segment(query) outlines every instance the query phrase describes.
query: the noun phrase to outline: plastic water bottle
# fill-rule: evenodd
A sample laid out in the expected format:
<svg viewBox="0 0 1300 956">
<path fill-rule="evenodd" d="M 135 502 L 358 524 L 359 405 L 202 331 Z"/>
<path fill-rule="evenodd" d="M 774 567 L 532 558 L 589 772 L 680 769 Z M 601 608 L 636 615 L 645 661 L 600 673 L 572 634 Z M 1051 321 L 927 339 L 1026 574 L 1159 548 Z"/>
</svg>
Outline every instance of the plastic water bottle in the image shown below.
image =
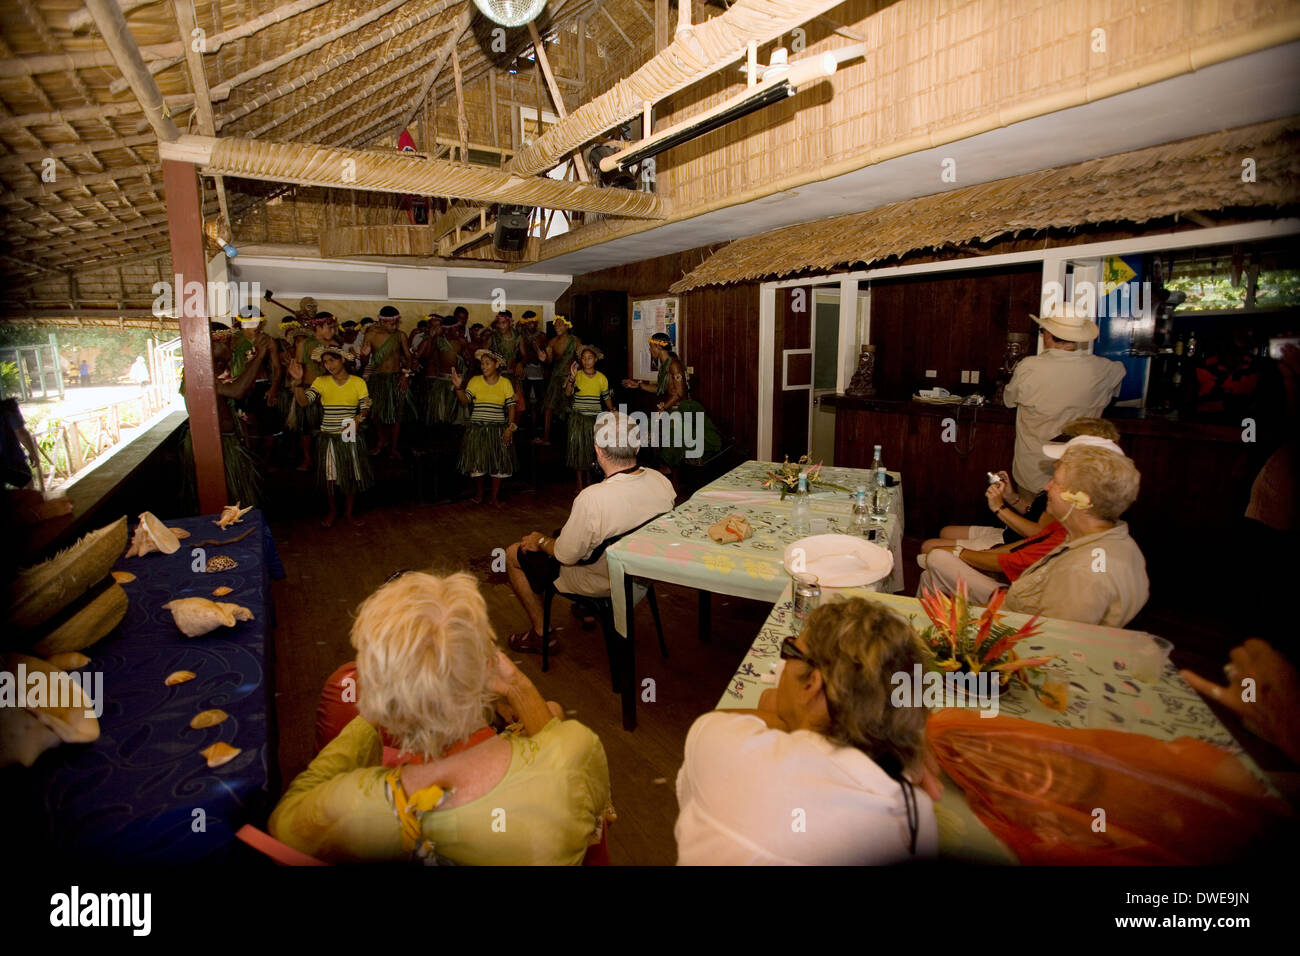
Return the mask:
<svg viewBox="0 0 1300 956">
<path fill-rule="evenodd" d="M 809 533 L 811 526 L 811 503 L 808 492 L 806 474 L 800 474 L 798 480 L 798 489 L 792 507 L 792 529 L 796 534 L 805 535 Z"/>
<path fill-rule="evenodd" d="M 870 523 L 870 508 L 868 504 L 866 486 L 860 484 L 856 490 L 855 498 L 852 511 L 853 516 L 852 521 L 854 530 L 859 534 L 866 536 Z"/>
<path fill-rule="evenodd" d="M 881 524 L 887 520 L 890 502 L 890 495 L 887 485 L 887 477 L 886 470 L 883 465 L 876 470 L 876 488 L 872 499 L 871 518 Z"/>
</svg>

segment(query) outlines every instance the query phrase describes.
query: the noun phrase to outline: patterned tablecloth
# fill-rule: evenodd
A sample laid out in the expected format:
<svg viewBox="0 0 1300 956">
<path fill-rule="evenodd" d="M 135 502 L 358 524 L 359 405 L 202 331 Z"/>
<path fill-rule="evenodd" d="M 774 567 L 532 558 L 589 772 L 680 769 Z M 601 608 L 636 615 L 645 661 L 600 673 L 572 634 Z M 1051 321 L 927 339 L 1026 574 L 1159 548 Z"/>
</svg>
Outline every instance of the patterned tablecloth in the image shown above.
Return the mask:
<svg viewBox="0 0 1300 956">
<path fill-rule="evenodd" d="M 192 533 L 178 552 L 120 559 L 114 569 L 133 573 L 137 579 L 123 585 L 130 601 L 126 617 L 113 632 L 84 651 L 92 660 L 82 672 L 102 671 L 104 699 L 100 739 L 89 745 L 63 745 L 43 754 L 32 768 L 9 766 L 0 777 L 11 799 L 22 805 L 28 840 L 68 860 L 152 864 L 215 861 L 232 845 L 234 831 L 264 814 L 277 795 L 278 782 L 269 777 L 273 762 L 269 698 L 273 675 L 269 578 L 284 576 L 261 511 L 252 511 L 230 529 L 218 530 L 211 515 L 164 522 Z M 179 597 L 208 597 L 221 585 L 233 590 L 219 600 L 249 607 L 254 619 L 195 638 L 185 638 L 162 605 Z M 221 553 L 237 561 L 237 568 L 217 573 L 195 573 L 191 548 L 204 539 L 228 540 L 251 528 L 252 533 L 234 545 L 204 547 L 207 560 Z M 232 761 L 210 770 L 199 752 L 219 740 L 242 750 Z M 191 730 L 190 720 L 198 713 L 218 707 L 230 717 L 215 727 Z M 164 678 L 177 670 L 193 671 L 196 679 L 168 687 Z"/>
<path fill-rule="evenodd" d="M 606 550 L 616 626 L 626 635 L 626 606 L 624 580 L 627 575 L 768 602 L 777 600 L 790 582 L 783 564 L 784 547 L 807 535 L 795 533 L 790 526 L 792 498 L 781 501 L 779 491 L 761 489 L 760 480 L 777 465 L 751 460 L 697 492 L 691 499 Z M 842 491 L 821 491 L 812 495 L 812 526 L 808 534 L 852 533 L 852 496 Z M 901 543 L 902 539 L 902 483 L 895 472 L 890 512 L 882 527 L 895 562 L 890 576 L 875 586 L 884 591 L 902 589 Z M 719 544 L 708 537 L 708 527 L 732 514 L 742 514 L 753 528 L 753 536 L 739 543 Z M 867 470 L 827 467 L 823 472 L 828 480 L 852 489 L 866 480 Z"/>
<path fill-rule="evenodd" d="M 1132 641 L 1142 633 L 1043 618 L 1041 634 L 1022 645 L 1022 656 L 1058 655 L 1058 662 L 1068 669 L 1070 677 L 1069 701 L 1063 713 L 1047 709 L 1032 691 L 1015 684 L 998 699 L 998 713 L 1073 728 L 1112 729 L 1144 734 L 1164 740 L 1191 736 L 1234 752 L 1264 783 L 1268 779 L 1199 696 L 1168 662 L 1160 680 L 1146 684 L 1131 675 L 1126 658 Z M 719 701 L 719 709 L 756 709 L 762 691 L 774 685 L 781 641 L 793 633 L 790 592 L 787 586 Z M 945 779 L 944 795 L 936 806 L 941 855 L 979 862 L 1016 862 L 1016 858 L 972 813 L 959 787 Z M 862 597 L 882 603 L 912 621 L 919 631 L 929 622 L 916 598 L 844 588 L 841 595 Z M 1028 616 L 1004 611 L 1003 619 L 1018 627 Z"/>
</svg>

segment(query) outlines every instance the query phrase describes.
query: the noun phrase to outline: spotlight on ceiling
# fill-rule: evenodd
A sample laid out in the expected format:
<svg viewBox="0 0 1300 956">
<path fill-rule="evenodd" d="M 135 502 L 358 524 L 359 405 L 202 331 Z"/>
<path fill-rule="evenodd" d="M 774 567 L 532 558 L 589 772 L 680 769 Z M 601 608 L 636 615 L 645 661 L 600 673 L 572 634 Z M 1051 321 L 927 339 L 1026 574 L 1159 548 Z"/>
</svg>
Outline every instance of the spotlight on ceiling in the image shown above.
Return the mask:
<svg viewBox="0 0 1300 956">
<path fill-rule="evenodd" d="M 486 18 L 504 27 L 513 28 L 522 26 L 537 18 L 545 5 L 545 0 L 474 0 L 474 4 Z"/>
</svg>

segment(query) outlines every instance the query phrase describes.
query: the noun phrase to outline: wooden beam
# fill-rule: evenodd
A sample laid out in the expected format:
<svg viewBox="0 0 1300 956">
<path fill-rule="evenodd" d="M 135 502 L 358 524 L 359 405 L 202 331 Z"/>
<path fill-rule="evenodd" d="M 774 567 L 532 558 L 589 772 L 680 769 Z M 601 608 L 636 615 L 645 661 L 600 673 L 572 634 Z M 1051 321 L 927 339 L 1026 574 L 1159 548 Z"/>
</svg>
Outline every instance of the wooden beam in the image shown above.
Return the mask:
<svg viewBox="0 0 1300 956">
<path fill-rule="evenodd" d="M 142 107 L 139 101 L 99 104 L 83 107 L 74 107 L 52 111 L 0 117 L 0 131 L 22 130 L 32 126 L 47 125 L 60 125 L 72 122 L 97 120 L 103 117 L 111 117 L 141 113 Z M 189 95 L 167 97 L 165 104 L 168 113 L 182 110 L 193 104 L 193 97 Z"/>
<path fill-rule="evenodd" d="M 162 164 L 168 209 L 170 245 L 174 272 L 182 286 L 173 290 L 174 303 L 188 305 L 183 294 L 184 283 L 198 281 L 205 291 L 196 309 L 178 308 L 185 376 L 185 399 L 189 414 L 200 514 L 218 513 L 227 502 L 227 495 L 207 310 L 207 285 L 202 213 L 200 208 L 197 171 L 192 164 L 164 160 Z"/>
<path fill-rule="evenodd" d="M 667 203 L 659 196 L 638 191 L 605 189 L 541 177 L 520 177 L 488 167 L 462 166 L 395 151 L 365 150 L 307 144 L 186 136 L 177 142 L 159 144 L 160 158 L 199 164 L 205 173 L 304 185 L 355 189 L 364 191 L 453 197 L 486 203 L 503 202 L 551 208 L 564 208 L 638 218 L 659 218 L 667 215 Z M 381 117 L 374 125 L 395 123 L 391 116 Z"/>
<path fill-rule="evenodd" d="M 485 207 L 454 204 L 448 211 L 439 216 L 433 223 L 431 229 L 435 240 L 440 239 L 447 234 L 465 226 L 479 216 Z"/>
<path fill-rule="evenodd" d="M 52 183 L 38 182 L 34 185 L 20 187 L 0 194 L 0 201 L 12 199 L 54 198 L 65 201 L 58 193 L 70 189 L 83 189 L 89 186 L 110 183 L 117 183 L 139 177 L 149 179 L 155 167 L 150 165 L 135 165 L 107 170 L 99 173 L 80 175 L 61 175 Z"/>
<path fill-rule="evenodd" d="M 336 40 L 346 37 L 403 5 L 408 0 L 389 0 L 384 4 L 373 9 L 337 28 L 315 37 L 285 53 L 268 61 L 260 63 L 212 89 L 211 93 L 213 101 L 218 102 L 228 99 L 233 90 L 246 83 L 279 68 Z M 105 0 L 89 0 L 89 2 L 105 2 Z"/>
<path fill-rule="evenodd" d="M 440 49 L 433 66 L 427 74 L 419 92 L 400 125 L 406 128 L 422 106 L 442 67 L 451 54 L 451 50 L 458 44 L 460 37 L 468 27 L 472 19 L 474 8 L 471 3 L 466 2 L 464 8 L 454 23 L 450 33 Z"/>
<path fill-rule="evenodd" d="M 457 123 L 461 153 L 460 160 L 463 165 L 468 165 L 468 127 L 465 110 L 461 69 L 458 45 L 453 45 L 451 55 L 454 76 L 457 110 Z"/>
<path fill-rule="evenodd" d="M 214 116 L 202 54 L 196 51 L 193 43 L 186 43 L 185 56 L 192 89 L 195 96 L 195 107 L 200 133 L 211 136 L 216 134 Z M 192 0 L 174 0 L 174 11 L 179 33 L 183 41 L 192 36 L 197 26 Z M 223 176 L 215 176 L 215 186 L 221 215 L 228 228 L 232 228 Z"/>
<path fill-rule="evenodd" d="M 326 74 L 432 18 L 441 14 L 454 0 L 444 0 L 438 8 L 429 7 L 368 37 L 365 41 L 353 46 L 270 90 L 249 100 L 223 118 L 223 125 L 236 121 L 280 98 L 314 83 Z M 381 57 L 375 57 L 367 69 L 397 63 L 399 56 L 398 52 L 387 52 Z M 417 45 L 423 45 L 445 32 L 447 28 L 436 28 L 415 41 Z M 364 70 L 350 78 L 348 82 L 354 82 L 366 74 Z"/>
<path fill-rule="evenodd" d="M 654 54 L 658 53 L 669 44 L 669 0 L 654 0 L 655 14 L 653 19 L 654 37 Z"/>
<path fill-rule="evenodd" d="M 73 32 L 77 32 L 90 26 L 94 21 L 89 11 L 83 8 L 72 11 L 67 16 L 67 29 Z M 152 4 L 157 0 L 116 0 L 123 14 L 128 13 L 135 9 Z"/>
<path fill-rule="evenodd" d="M 568 113 L 552 72 L 541 38 L 534 22 L 529 21 L 528 27 L 534 46 L 536 58 L 540 71 L 545 79 L 559 119 L 564 119 Z M 590 183 L 590 177 L 580 151 L 574 153 L 574 167 L 580 182 Z M 540 115 L 539 116 L 539 135 L 541 134 Z"/>
<path fill-rule="evenodd" d="M 600 10 L 626 43 L 631 49 L 636 50 L 635 46 L 625 32 L 609 12 L 607 6 L 601 5 Z"/>
<path fill-rule="evenodd" d="M 84 0 L 105 43 L 113 54 L 119 70 L 128 82 L 135 97 L 160 140 L 173 141 L 179 138 L 180 133 L 170 115 L 158 86 L 148 70 L 116 0 Z"/>
<path fill-rule="evenodd" d="M 43 162 L 46 157 L 60 159 L 79 156 L 93 157 L 95 153 L 109 150 L 126 149 L 155 144 L 157 140 L 153 133 L 130 137 L 119 137 L 100 140 L 84 140 L 78 143 L 53 145 L 40 149 L 21 151 L 0 157 L 0 171 L 22 168 L 30 164 Z M 135 104 L 131 104 L 134 111 L 139 109 Z"/>
</svg>

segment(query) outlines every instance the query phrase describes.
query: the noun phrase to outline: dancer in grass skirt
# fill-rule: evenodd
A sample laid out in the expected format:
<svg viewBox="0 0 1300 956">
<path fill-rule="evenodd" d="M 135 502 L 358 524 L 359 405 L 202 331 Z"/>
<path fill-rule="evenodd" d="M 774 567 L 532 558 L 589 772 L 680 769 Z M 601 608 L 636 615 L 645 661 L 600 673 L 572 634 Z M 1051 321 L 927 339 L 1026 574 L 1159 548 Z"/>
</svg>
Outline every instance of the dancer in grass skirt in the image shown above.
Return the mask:
<svg viewBox="0 0 1300 956">
<path fill-rule="evenodd" d="M 690 398 L 684 365 L 672 347 L 672 338 L 663 332 L 657 332 L 650 336 L 648 344 L 652 356 L 659 365 L 658 382 L 654 385 L 626 378 L 622 385 L 652 392 L 660 398 L 656 410 L 667 413 L 676 412 L 684 416 L 699 416 L 700 428 L 696 428 L 694 418 L 691 425 L 693 437 L 698 436 L 702 446 L 700 458 L 714 454 L 722 448 L 720 436 L 701 403 Z M 686 459 L 686 446 L 683 442 L 657 448 L 660 470 L 670 475 L 674 487 L 680 491 L 680 467 Z"/>
<path fill-rule="evenodd" d="M 321 527 L 330 528 L 336 519 L 335 489 L 343 494 L 345 504 L 344 517 L 351 524 L 361 524 L 353 516 L 355 494 L 369 488 L 373 482 L 368 455 L 360 432 L 372 404 L 364 378 L 348 374 L 341 345 L 335 345 L 315 351 L 312 359 L 324 367 L 327 374 L 316 378 L 309 387 L 303 387 L 303 367 L 295 362 L 289 370 L 295 401 L 302 408 L 316 403 L 322 408 L 322 422 L 316 457 L 317 478 L 328 499 L 328 513 Z"/>
<path fill-rule="evenodd" d="M 578 351 L 581 368 L 575 362 L 568 371 L 565 392 L 571 399 L 571 416 L 569 420 L 566 464 L 577 473 L 577 490 L 581 491 L 587 484 L 588 470 L 596 467 L 594 434 L 597 418 L 603 409 L 613 412 L 612 394 L 606 376 L 595 369 L 596 362 L 605 356 L 596 346 L 583 344 Z"/>
<path fill-rule="evenodd" d="M 462 440 L 459 467 L 463 473 L 475 479 L 477 492 L 474 503 L 482 503 L 484 496 L 484 475 L 491 475 L 491 504 L 500 507 L 499 492 L 501 480 L 512 475 L 516 465 L 516 453 L 513 442 L 517 424 L 517 409 L 513 386 L 500 372 L 503 358 L 487 348 L 481 348 L 474 354 L 482 369 L 482 375 L 474 376 L 466 383 L 458 371 L 451 374 L 458 402 L 470 409 L 470 418 Z"/>
<path fill-rule="evenodd" d="M 533 440 L 535 444 L 549 445 L 553 418 L 557 414 L 562 418 L 568 413 L 569 398 L 565 391 L 565 385 L 571 364 L 576 360 L 578 341 L 570 332 L 572 325 L 564 315 L 556 315 L 553 320 L 556 334 L 547 345 L 542 357 L 551 367 L 545 398 L 544 431 L 542 438 Z"/>
</svg>

